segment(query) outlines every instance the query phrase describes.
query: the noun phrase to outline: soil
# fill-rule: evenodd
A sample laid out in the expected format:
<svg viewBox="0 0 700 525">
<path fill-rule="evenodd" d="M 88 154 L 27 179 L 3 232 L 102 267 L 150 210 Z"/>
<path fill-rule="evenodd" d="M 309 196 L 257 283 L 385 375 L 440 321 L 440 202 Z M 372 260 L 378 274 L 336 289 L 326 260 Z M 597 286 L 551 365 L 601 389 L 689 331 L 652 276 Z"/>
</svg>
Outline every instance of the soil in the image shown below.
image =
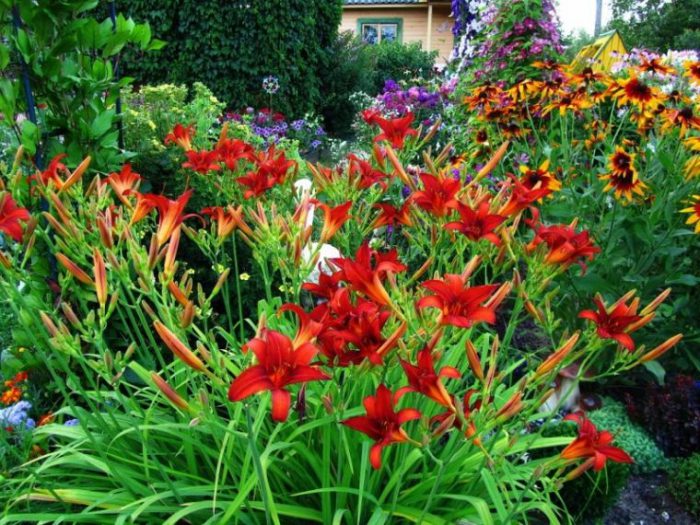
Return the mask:
<svg viewBox="0 0 700 525">
<path fill-rule="evenodd" d="M 698 525 L 699 521 L 684 511 L 667 491 L 666 476 L 663 472 L 647 475 L 635 475 L 631 476 L 627 485 L 622 492 L 618 501 L 608 514 L 604 521 L 604 525 Z"/>
</svg>

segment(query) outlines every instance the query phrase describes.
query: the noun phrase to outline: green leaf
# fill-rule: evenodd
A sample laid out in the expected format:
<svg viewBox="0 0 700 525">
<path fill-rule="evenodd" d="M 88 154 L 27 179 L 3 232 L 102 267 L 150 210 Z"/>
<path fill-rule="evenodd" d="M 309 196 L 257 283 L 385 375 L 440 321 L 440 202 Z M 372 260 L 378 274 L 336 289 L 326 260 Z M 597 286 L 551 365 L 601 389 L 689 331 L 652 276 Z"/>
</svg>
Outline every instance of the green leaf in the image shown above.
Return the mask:
<svg viewBox="0 0 700 525">
<path fill-rule="evenodd" d="M 662 365 L 657 361 L 649 361 L 642 364 L 655 378 L 660 385 L 664 385 L 665 377 L 666 372 Z"/>
<path fill-rule="evenodd" d="M 113 121 L 114 114 L 114 110 L 110 110 L 102 113 L 95 118 L 91 124 L 90 129 L 90 134 L 92 138 L 96 139 L 100 137 L 109 131 L 112 125 Z"/>
<path fill-rule="evenodd" d="M 40 141 L 40 135 L 38 127 L 28 119 L 27 119 L 22 122 L 21 131 L 21 145 L 32 155 L 36 153 L 37 147 Z"/>
</svg>

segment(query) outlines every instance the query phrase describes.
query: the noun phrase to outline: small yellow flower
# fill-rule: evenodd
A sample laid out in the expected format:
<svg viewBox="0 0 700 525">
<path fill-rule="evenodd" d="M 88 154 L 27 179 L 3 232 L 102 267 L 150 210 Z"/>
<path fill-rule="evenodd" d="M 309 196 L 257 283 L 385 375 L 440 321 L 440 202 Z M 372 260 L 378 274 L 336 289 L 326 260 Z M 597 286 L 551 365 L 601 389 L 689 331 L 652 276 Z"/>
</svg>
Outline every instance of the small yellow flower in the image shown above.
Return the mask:
<svg viewBox="0 0 700 525">
<path fill-rule="evenodd" d="M 247 281 L 250 279 L 250 275 L 247 273 L 243 273 L 239 275 L 239 279 L 243 281 Z"/>
</svg>

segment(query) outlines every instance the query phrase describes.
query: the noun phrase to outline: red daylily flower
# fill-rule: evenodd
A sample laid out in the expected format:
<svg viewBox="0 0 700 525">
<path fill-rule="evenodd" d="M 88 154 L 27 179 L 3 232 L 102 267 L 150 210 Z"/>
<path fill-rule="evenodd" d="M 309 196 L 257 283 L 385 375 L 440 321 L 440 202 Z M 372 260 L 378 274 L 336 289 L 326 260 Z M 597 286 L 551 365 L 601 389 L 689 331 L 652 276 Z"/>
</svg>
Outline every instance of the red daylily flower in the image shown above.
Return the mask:
<svg viewBox="0 0 700 525">
<path fill-rule="evenodd" d="M 283 184 L 290 169 L 297 166 L 295 161 L 287 159 L 284 152 L 277 153 L 273 144 L 266 152 L 260 153 L 254 156 L 253 160 L 256 165 L 256 169 L 247 173 L 244 177 L 240 177 L 236 179 L 240 184 L 248 188 L 244 194 L 245 199 L 255 196 L 259 196 L 278 184 Z"/>
<path fill-rule="evenodd" d="M 242 216 L 242 206 L 235 208 L 229 205 L 225 208 L 217 206 L 215 207 L 208 207 L 201 210 L 202 214 L 209 216 L 217 223 L 217 238 L 224 239 L 231 235 L 236 228 L 247 229 Z"/>
<path fill-rule="evenodd" d="M 456 209 L 460 216 L 461 221 L 451 222 L 445 225 L 445 228 L 458 231 L 473 241 L 477 241 L 481 239 L 485 239 L 499 247 L 501 243 L 500 238 L 493 231 L 506 220 L 506 217 L 496 214 L 489 214 L 490 203 L 485 199 L 475 210 L 461 202 L 457 202 Z"/>
<path fill-rule="evenodd" d="M 529 247 L 531 249 L 543 242 L 549 247 L 549 251 L 545 258 L 545 262 L 552 264 L 559 264 L 566 268 L 575 263 L 580 265 L 584 274 L 587 267 L 584 260 L 592 260 L 596 254 L 600 252 L 600 248 L 594 246 L 588 231 L 576 232 L 573 226 L 561 225 L 539 226 L 536 230 L 536 235 Z"/>
<path fill-rule="evenodd" d="M 0 232 L 4 233 L 17 242 L 22 241 L 23 231 L 21 224 L 30 220 L 30 215 L 27 209 L 19 207 L 10 193 L 0 193 Z"/>
<path fill-rule="evenodd" d="M 48 181 L 53 181 L 59 189 L 63 185 L 63 180 L 59 174 L 61 171 L 66 177 L 66 178 L 70 176 L 70 170 L 61 162 L 68 154 L 62 153 L 53 157 L 45 170 L 41 172 L 40 177 L 44 185 L 48 185 Z"/>
<path fill-rule="evenodd" d="M 410 202 L 406 201 L 399 210 L 390 204 L 386 203 L 379 203 L 374 205 L 374 207 L 382 210 L 379 216 L 372 222 L 371 227 L 373 230 L 385 226 L 390 226 L 394 227 L 400 224 L 409 227 L 413 226 L 413 222 L 410 213 Z"/>
<path fill-rule="evenodd" d="M 247 369 L 234 379 L 229 389 L 228 396 L 229 400 L 233 402 L 240 401 L 252 395 L 267 390 L 271 391 L 272 399 L 272 419 L 277 422 L 287 421 L 291 399 L 290 393 L 284 388 L 292 384 L 327 380 L 331 378 L 316 367 L 309 364 L 319 351 L 317 347 L 307 342 L 295 348 L 289 338 L 278 332 L 271 330 L 265 330 L 261 338 L 256 338 L 248 342 L 244 347 L 253 351 L 259 363 Z"/>
<path fill-rule="evenodd" d="M 446 274 L 443 280 L 429 280 L 422 284 L 423 287 L 435 293 L 416 301 L 416 308 L 420 309 L 429 308 L 436 308 L 440 310 L 440 324 L 468 328 L 477 322 L 486 322 L 493 325 L 496 321 L 495 310 L 483 305 L 500 285 L 484 285 L 471 287 L 466 284 L 465 280 L 461 275 L 451 274 Z"/>
<path fill-rule="evenodd" d="M 224 138 L 218 142 L 216 149 L 219 158 L 226 166 L 230 170 L 236 170 L 239 161 L 243 159 L 252 160 L 254 151 L 251 145 L 241 140 Z"/>
<path fill-rule="evenodd" d="M 142 179 L 140 175 L 134 171 L 133 172 L 130 163 L 125 163 L 119 173 L 115 172 L 110 173 L 106 180 L 109 184 L 114 192 L 121 201 L 127 203 L 126 198 L 131 192 L 135 192 L 138 188 L 139 184 Z"/>
<path fill-rule="evenodd" d="M 339 288 L 339 282 L 342 276 L 341 273 L 336 272 L 332 276 L 324 272 L 319 273 L 318 283 L 308 282 L 302 284 L 302 289 L 306 290 L 318 297 L 330 300 Z"/>
<path fill-rule="evenodd" d="M 374 108 L 370 108 L 362 111 L 361 115 L 364 121 L 369 125 L 374 125 L 377 118 L 381 116 L 381 112 Z"/>
<path fill-rule="evenodd" d="M 375 184 L 379 184 L 384 190 L 388 186 L 384 180 L 389 176 L 382 171 L 374 168 L 370 162 L 359 158 L 353 154 L 348 155 L 349 167 L 349 175 L 352 177 L 359 176 L 359 182 L 358 187 L 361 189 L 365 189 L 369 188 Z"/>
<path fill-rule="evenodd" d="M 131 221 L 132 224 L 137 222 L 149 214 L 152 209 L 158 208 L 159 212 L 159 222 L 156 234 L 156 239 L 159 247 L 167 241 L 184 220 L 193 215 L 183 215 L 184 210 L 192 194 L 192 190 L 188 190 L 175 200 L 171 200 L 164 196 L 152 194 L 138 194 L 137 203 Z"/>
<path fill-rule="evenodd" d="M 430 174 L 424 173 L 420 175 L 420 179 L 423 185 L 423 190 L 414 192 L 409 198 L 421 208 L 438 217 L 444 217 L 450 212 L 450 208 L 456 203 L 455 198 L 457 193 L 461 187 L 460 181 L 454 179 L 450 177 L 439 178 Z"/>
<path fill-rule="evenodd" d="M 441 378 L 443 377 L 455 379 L 459 379 L 461 375 L 458 370 L 453 367 L 447 366 L 441 368 L 439 372 L 435 371 L 432 352 L 430 348 L 425 348 L 418 353 L 417 365 L 413 365 L 407 361 L 401 360 L 400 361 L 408 380 L 410 386 L 401 388 L 396 394 L 401 395 L 407 392 L 418 392 L 446 407 L 453 409 L 452 397 L 447 391 L 442 383 Z"/>
<path fill-rule="evenodd" d="M 342 273 L 340 279 L 345 281 L 354 290 L 362 294 L 381 305 L 389 305 L 391 301 L 381 281 L 389 272 L 397 273 L 405 271 L 407 267 L 398 261 L 396 249 L 383 254 L 369 248 L 369 244 L 365 243 L 358 250 L 354 259 L 346 258 L 334 259 L 330 261 L 337 266 Z"/>
<path fill-rule="evenodd" d="M 372 438 L 375 442 L 370 451 L 370 463 L 374 469 L 379 469 L 381 465 L 381 453 L 383 448 L 392 444 L 409 441 L 409 437 L 401 427 L 405 422 L 418 419 L 422 416 L 417 410 L 410 408 L 394 411 L 395 401 L 390 390 L 382 384 L 377 389 L 376 395 L 366 397 L 363 402 L 366 412 L 365 416 L 351 417 L 341 423 L 363 433 Z"/>
<path fill-rule="evenodd" d="M 313 203 L 317 205 L 323 212 L 324 216 L 324 222 L 320 236 L 320 242 L 324 243 L 331 239 L 335 234 L 350 218 L 348 212 L 354 202 L 348 201 L 333 208 L 331 208 L 325 204 L 313 199 Z"/>
<path fill-rule="evenodd" d="M 610 312 L 601 298 L 598 294 L 594 299 L 597 308 L 597 312 L 592 310 L 585 310 L 579 313 L 579 318 L 587 319 L 593 322 L 597 325 L 597 332 L 598 336 L 604 339 L 613 339 L 629 351 L 632 352 L 635 348 L 635 344 L 629 333 L 635 330 L 635 325 L 643 318 L 637 314 L 637 307 L 635 302 L 628 306 L 625 301 L 619 301 Z"/>
<path fill-rule="evenodd" d="M 221 169 L 219 162 L 220 158 L 217 150 L 209 151 L 200 151 L 188 150 L 186 154 L 188 161 L 182 164 L 182 167 L 189 168 L 198 173 L 206 174 L 212 171 L 217 171 Z"/>
<path fill-rule="evenodd" d="M 177 123 L 172 132 L 165 137 L 165 144 L 175 143 L 186 151 L 192 150 L 191 140 L 194 133 L 194 129 L 193 125 L 187 126 Z"/>
<path fill-rule="evenodd" d="M 603 469 L 607 460 L 620 463 L 634 463 L 633 459 L 622 449 L 612 446 L 613 436 L 609 431 L 598 431 L 594 424 L 582 414 L 570 414 L 563 419 L 567 421 L 573 421 L 577 423 L 579 427 L 579 435 L 561 453 L 562 458 L 570 460 L 584 458 L 588 458 L 590 462 L 588 468 L 593 467 L 593 470 L 597 472 Z"/>
<path fill-rule="evenodd" d="M 515 214 L 527 208 L 537 201 L 547 196 L 552 193 L 552 189 L 549 185 L 540 187 L 531 188 L 523 182 L 514 177 L 511 177 L 512 185 L 511 193 L 509 199 L 503 207 L 499 210 L 499 214 L 507 217 Z"/>
<path fill-rule="evenodd" d="M 407 136 L 417 136 L 418 132 L 410 127 L 414 119 L 414 115 L 409 112 L 406 116 L 392 119 L 386 119 L 377 115 L 373 118 L 371 123 L 377 125 L 381 128 L 382 133 L 374 138 L 374 142 L 386 141 L 390 142 L 393 147 L 397 149 L 403 148 Z"/>
<path fill-rule="evenodd" d="M 322 352 L 334 366 L 347 366 L 360 363 L 367 359 L 373 364 L 378 365 L 382 363 L 384 355 L 395 345 L 396 341 L 391 338 L 387 339 L 383 337 L 382 331 L 391 314 L 375 303 L 361 298 L 357 298 L 357 304 L 353 306 L 350 296 L 349 290 L 345 288 L 337 292 L 327 304 L 315 310 L 314 314 L 323 319 L 324 331 L 318 335 L 318 341 Z"/>
</svg>

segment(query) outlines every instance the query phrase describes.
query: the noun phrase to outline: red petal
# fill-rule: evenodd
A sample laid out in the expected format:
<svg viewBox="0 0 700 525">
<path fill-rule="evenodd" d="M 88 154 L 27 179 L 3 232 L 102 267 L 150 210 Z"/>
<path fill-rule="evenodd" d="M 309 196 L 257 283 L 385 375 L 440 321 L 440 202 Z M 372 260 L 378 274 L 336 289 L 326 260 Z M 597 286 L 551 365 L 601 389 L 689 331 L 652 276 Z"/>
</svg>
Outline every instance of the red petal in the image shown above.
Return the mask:
<svg viewBox="0 0 700 525">
<path fill-rule="evenodd" d="M 283 422 L 287 420 L 289 411 L 291 397 L 288 391 L 281 389 L 272 390 L 272 419 L 277 422 Z"/>
<path fill-rule="evenodd" d="M 382 443 L 376 443 L 371 447 L 370 454 L 370 462 L 373 468 L 377 470 L 381 468 L 381 454 L 382 450 L 385 445 Z"/>
<path fill-rule="evenodd" d="M 264 390 L 268 390 L 274 388 L 270 379 L 266 374 L 265 370 L 261 365 L 256 365 L 244 371 L 232 381 L 228 394 L 229 401 L 239 401 Z"/>
</svg>

